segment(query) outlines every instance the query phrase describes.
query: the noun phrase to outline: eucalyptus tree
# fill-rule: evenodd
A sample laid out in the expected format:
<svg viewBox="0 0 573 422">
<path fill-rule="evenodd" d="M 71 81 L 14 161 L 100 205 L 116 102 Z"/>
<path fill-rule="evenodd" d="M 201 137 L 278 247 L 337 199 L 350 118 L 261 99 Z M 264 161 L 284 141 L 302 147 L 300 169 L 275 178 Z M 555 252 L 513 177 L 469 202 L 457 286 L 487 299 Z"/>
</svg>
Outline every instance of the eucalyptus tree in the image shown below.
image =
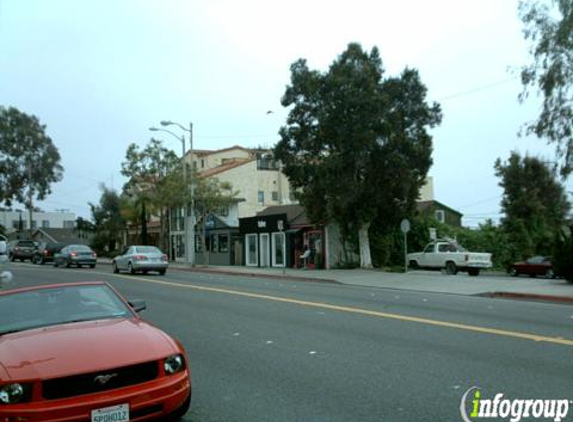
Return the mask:
<svg viewBox="0 0 573 422">
<path fill-rule="evenodd" d="M 555 145 L 557 155 L 561 162 L 561 174 L 567 177 L 573 170 L 573 0 L 521 0 L 519 4 L 519 13 L 524 25 L 524 37 L 531 42 L 530 53 L 533 61 L 521 69 L 521 80 L 524 89 L 519 98 L 523 103 L 534 89 L 543 99 L 541 111 L 536 120 L 527 124 L 526 131 L 546 139 Z"/>
<path fill-rule="evenodd" d="M 426 100 L 427 91 L 417 71 L 406 68 L 399 76 L 385 77 L 381 59 L 376 46 L 368 53 L 358 44 L 353 43 L 334 61 L 326 72 L 309 69 L 306 60 L 300 59 L 291 65 L 291 81 L 281 101 L 283 106 L 291 108 L 286 123 L 279 132 L 281 138 L 274 150 L 276 157 L 282 161 L 285 173 L 313 221 L 336 221 L 347 237 L 357 234 L 362 268 L 371 267 L 369 231 L 372 222 L 380 215 L 388 215 L 387 219 L 379 219 L 381 225 L 397 225 L 404 214 L 412 210 L 431 164 L 432 139 L 427 130 L 441 123 L 441 111 L 438 103 L 428 104 Z"/>
</svg>

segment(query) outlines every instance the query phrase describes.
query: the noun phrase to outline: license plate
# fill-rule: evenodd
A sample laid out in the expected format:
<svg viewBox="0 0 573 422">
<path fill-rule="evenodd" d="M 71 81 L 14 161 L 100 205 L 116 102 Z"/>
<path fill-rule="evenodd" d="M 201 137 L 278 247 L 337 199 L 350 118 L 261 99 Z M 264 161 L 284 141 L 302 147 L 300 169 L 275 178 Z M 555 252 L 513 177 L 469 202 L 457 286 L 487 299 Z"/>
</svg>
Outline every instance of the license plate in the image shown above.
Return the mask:
<svg viewBox="0 0 573 422">
<path fill-rule="evenodd" d="M 92 410 L 91 415 L 91 422 L 129 422 L 129 404 L 122 404 L 114 406 Z"/>
</svg>

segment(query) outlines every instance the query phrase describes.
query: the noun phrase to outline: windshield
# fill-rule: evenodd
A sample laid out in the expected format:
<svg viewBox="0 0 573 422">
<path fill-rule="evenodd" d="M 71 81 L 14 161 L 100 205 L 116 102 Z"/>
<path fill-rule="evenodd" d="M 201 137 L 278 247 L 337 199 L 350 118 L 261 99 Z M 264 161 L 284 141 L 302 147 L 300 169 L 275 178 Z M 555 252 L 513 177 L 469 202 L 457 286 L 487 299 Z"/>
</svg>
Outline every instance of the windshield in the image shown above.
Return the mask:
<svg viewBox="0 0 573 422">
<path fill-rule="evenodd" d="M 0 335 L 8 333 L 41 327 L 84 321 L 115 318 L 129 318 L 134 315 L 131 311 L 110 288 L 105 285 L 84 285 L 82 286 L 68 286 L 21 292 L 16 292 L 0 296 Z"/>
</svg>

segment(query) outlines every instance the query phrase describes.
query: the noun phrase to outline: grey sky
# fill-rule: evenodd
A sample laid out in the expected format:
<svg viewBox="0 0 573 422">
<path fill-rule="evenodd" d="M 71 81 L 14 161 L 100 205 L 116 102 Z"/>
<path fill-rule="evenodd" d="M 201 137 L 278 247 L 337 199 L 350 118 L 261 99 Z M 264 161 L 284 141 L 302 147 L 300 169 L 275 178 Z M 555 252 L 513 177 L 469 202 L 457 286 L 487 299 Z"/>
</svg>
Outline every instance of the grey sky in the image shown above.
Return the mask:
<svg viewBox="0 0 573 422">
<path fill-rule="evenodd" d="M 193 121 L 195 148 L 222 148 L 237 144 L 245 146 L 271 146 L 278 140 L 277 132 L 286 115 L 279 102 L 289 79 L 289 64 L 303 56 L 312 68 L 324 70 L 351 42 L 359 42 L 366 50 L 378 45 L 386 70 L 392 76 L 407 66 L 417 68 L 429 91 L 429 99 L 441 102 L 444 114 L 442 126 L 434 131 L 434 165 L 429 174 L 434 178 L 436 199 L 464 212 L 466 225 L 474 225 L 485 217 L 498 217 L 501 192 L 492 167 L 497 156 L 505 160 L 513 149 L 553 159 L 553 151 L 542 140 L 517 138 L 519 127 L 536 116 L 539 100 L 520 106 L 516 99 L 521 89 L 516 70 L 529 60 L 517 13 L 517 0 L 301 1 L 278 2 L 252 0 L 240 1 L 110 0 L 88 1 L 66 0 L 0 0 L 0 103 L 38 116 L 60 151 L 65 172 L 63 182 L 53 186 L 53 194 L 38 206 L 45 210 L 67 209 L 89 218 L 88 202 L 99 202 L 99 182 L 120 189 L 124 181 L 119 172 L 129 142 L 145 145 L 153 134 L 179 154 L 181 147 L 177 139 L 148 132 L 148 128 L 167 118 L 186 125 Z"/>
</svg>

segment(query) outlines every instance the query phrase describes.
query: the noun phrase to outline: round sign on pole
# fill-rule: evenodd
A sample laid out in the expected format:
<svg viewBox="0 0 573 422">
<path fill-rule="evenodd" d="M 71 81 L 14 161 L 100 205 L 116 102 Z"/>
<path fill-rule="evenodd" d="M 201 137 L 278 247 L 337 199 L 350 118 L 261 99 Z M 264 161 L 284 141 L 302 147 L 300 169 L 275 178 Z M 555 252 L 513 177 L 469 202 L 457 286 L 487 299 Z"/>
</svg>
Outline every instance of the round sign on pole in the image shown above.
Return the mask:
<svg viewBox="0 0 573 422">
<path fill-rule="evenodd" d="M 407 233 L 409 232 L 411 227 L 410 228 L 410 223 L 408 219 L 403 219 L 400 224 L 401 230 L 403 233 Z"/>
</svg>

